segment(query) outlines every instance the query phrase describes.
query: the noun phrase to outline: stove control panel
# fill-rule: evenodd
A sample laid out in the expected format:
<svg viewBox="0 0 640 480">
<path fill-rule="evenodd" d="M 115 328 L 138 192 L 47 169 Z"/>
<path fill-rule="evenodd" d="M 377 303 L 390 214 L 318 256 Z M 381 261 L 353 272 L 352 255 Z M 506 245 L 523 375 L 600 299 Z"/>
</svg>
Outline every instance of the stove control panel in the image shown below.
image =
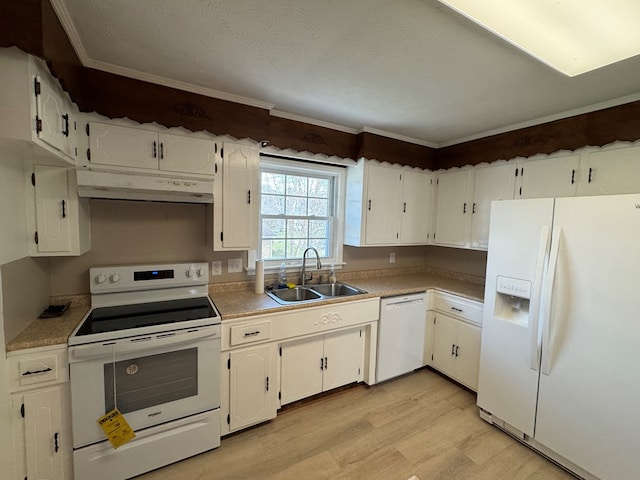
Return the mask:
<svg viewBox="0 0 640 480">
<path fill-rule="evenodd" d="M 159 265 L 125 266 L 95 267 L 90 269 L 90 292 L 94 294 L 156 289 L 195 285 L 206 285 L 209 281 L 208 263 L 195 263 Z"/>
</svg>

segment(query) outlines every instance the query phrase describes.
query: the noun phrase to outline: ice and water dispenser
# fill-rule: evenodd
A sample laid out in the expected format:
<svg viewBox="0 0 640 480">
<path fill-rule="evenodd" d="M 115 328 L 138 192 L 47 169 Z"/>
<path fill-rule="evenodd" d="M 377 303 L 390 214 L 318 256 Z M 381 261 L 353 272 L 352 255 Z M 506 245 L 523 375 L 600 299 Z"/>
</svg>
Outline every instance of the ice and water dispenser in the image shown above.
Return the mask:
<svg viewBox="0 0 640 480">
<path fill-rule="evenodd" d="M 494 318 L 525 327 L 529 327 L 530 296 L 531 298 L 531 281 L 503 276 L 497 276 L 495 308 Z"/>
</svg>

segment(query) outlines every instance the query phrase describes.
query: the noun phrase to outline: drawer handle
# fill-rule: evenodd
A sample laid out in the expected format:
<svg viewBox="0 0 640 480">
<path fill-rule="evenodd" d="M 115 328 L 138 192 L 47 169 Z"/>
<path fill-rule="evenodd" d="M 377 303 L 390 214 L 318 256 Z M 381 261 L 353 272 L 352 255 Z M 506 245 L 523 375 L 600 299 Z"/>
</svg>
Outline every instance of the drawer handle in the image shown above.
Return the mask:
<svg viewBox="0 0 640 480">
<path fill-rule="evenodd" d="M 451 309 L 457 312 L 463 313 L 464 311 L 463 309 L 457 308 L 452 306 Z"/>
<path fill-rule="evenodd" d="M 57 431 L 54 435 L 54 450 L 56 454 L 59 450 L 59 434 Z"/>
<path fill-rule="evenodd" d="M 244 333 L 244 337 L 250 337 L 258 335 L 262 332 L 259 331 L 256 331 L 252 332 L 246 332 Z"/>
<path fill-rule="evenodd" d="M 48 367 L 47 368 L 39 370 L 31 371 L 27 371 L 23 373 L 22 372 L 22 376 L 34 375 L 46 373 L 52 371 L 52 368 Z"/>
</svg>

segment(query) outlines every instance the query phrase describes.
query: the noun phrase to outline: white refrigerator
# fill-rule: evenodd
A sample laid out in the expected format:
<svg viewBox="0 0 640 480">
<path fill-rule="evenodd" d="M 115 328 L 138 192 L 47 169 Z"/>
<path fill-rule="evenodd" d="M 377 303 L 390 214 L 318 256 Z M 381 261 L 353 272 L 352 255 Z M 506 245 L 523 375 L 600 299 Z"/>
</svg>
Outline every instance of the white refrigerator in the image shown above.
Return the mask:
<svg viewBox="0 0 640 480">
<path fill-rule="evenodd" d="M 640 480 L 640 195 L 605 196 L 493 202 L 491 214 L 478 396 L 481 417 L 546 454 L 585 478 L 607 480 Z"/>
</svg>

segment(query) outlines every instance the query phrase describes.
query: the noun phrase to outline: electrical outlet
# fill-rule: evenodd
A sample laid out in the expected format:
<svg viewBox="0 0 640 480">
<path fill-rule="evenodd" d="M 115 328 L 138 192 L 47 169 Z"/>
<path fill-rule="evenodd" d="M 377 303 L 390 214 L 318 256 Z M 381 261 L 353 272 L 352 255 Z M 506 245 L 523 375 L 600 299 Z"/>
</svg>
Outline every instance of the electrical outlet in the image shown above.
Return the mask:
<svg viewBox="0 0 640 480">
<path fill-rule="evenodd" d="M 391 264 L 395 263 L 396 257 L 396 256 L 395 252 L 391 252 L 390 255 L 389 259 L 389 263 Z"/>
<path fill-rule="evenodd" d="M 229 259 L 228 262 L 228 273 L 241 273 L 243 265 L 241 257 L 237 259 Z"/>
<path fill-rule="evenodd" d="M 218 275 L 222 275 L 222 262 L 220 261 L 212 261 L 211 264 L 211 275 L 214 276 Z"/>
</svg>

